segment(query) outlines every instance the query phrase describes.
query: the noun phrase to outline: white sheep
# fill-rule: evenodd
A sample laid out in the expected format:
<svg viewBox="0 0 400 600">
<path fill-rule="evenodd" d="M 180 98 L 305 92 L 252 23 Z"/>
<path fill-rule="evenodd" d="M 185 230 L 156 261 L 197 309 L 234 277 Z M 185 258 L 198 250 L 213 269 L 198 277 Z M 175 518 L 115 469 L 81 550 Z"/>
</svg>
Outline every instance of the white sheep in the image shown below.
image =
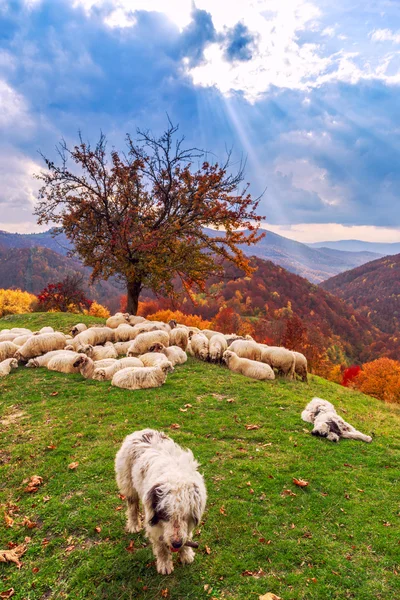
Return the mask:
<svg viewBox="0 0 400 600">
<path fill-rule="evenodd" d="M 81 355 L 77 353 L 73 352 L 64 352 L 66 353 L 61 353 L 50 358 L 47 365 L 48 370 L 55 371 L 68 374 L 75 373 L 79 373 L 80 369 L 74 366 L 77 360 Z"/>
<path fill-rule="evenodd" d="M 49 333 L 53 333 L 54 331 L 53 327 L 49 326 L 44 326 L 37 332 L 35 333 L 40 334 Z"/>
<path fill-rule="evenodd" d="M 67 350 L 66 348 L 61 350 L 57 350 L 48 352 L 42 355 L 35 358 L 30 359 L 25 366 L 28 368 L 33 368 L 48 367 L 49 362 L 52 358 L 57 357 L 64 355 L 78 357 L 81 355 L 76 352 Z"/>
<path fill-rule="evenodd" d="M 136 315 L 129 315 L 128 320 L 129 324 L 133 326 L 140 323 L 145 321 L 146 320 L 144 317 Z"/>
<path fill-rule="evenodd" d="M 261 349 L 259 345 L 255 342 L 251 340 L 236 340 L 229 345 L 229 349 L 236 354 L 241 358 L 246 358 L 255 361 L 260 361 L 261 357 Z"/>
<path fill-rule="evenodd" d="M 13 343 L 19 347 L 23 345 L 28 339 L 32 337 L 33 334 L 23 334 L 25 335 L 20 335 L 16 337 L 13 339 Z"/>
<path fill-rule="evenodd" d="M 59 332 L 55 332 L 51 333 L 46 333 L 31 337 L 17 350 L 14 356 L 17 360 L 22 360 L 26 361 L 31 358 L 34 358 L 53 350 L 63 349 L 66 344 L 66 339 L 64 334 Z"/>
<path fill-rule="evenodd" d="M 123 313 L 119 312 L 114 315 L 109 317 L 106 321 L 106 326 L 110 328 L 115 329 L 121 324 L 127 324 L 129 321 L 129 314 L 127 313 Z"/>
<path fill-rule="evenodd" d="M 118 358 L 118 353 L 114 346 L 111 342 L 107 342 L 104 346 L 94 346 L 90 345 L 84 346 L 78 349 L 79 352 L 87 355 L 94 361 L 111 358 L 116 359 Z"/>
<path fill-rule="evenodd" d="M 277 371 L 290 379 L 294 379 L 295 365 L 295 356 L 292 352 L 283 347 L 268 346 L 264 344 L 260 344 L 261 350 L 261 362 L 268 364 L 274 369 L 277 369 Z"/>
<path fill-rule="evenodd" d="M 83 354 L 75 360 L 73 367 L 77 367 L 82 376 L 87 379 L 92 379 L 96 369 L 105 368 L 113 365 L 118 361 L 115 359 L 105 359 L 97 361 L 94 361 L 89 357 Z"/>
<path fill-rule="evenodd" d="M 226 338 L 223 334 L 217 333 L 210 338 L 209 343 L 209 357 L 212 362 L 221 362 L 223 354 L 227 350 L 228 346 Z"/>
<path fill-rule="evenodd" d="M 23 334 L 21 334 L 13 333 L 12 331 L 5 333 L 0 333 L 0 342 L 12 341 L 18 336 Z"/>
<path fill-rule="evenodd" d="M 0 362 L 4 361 L 6 359 L 14 357 L 15 352 L 20 348 L 11 341 L 2 341 L 4 342 L 0 342 Z"/>
<path fill-rule="evenodd" d="M 98 381 L 111 380 L 114 374 L 118 371 L 128 367 L 142 367 L 144 366 L 141 360 L 137 358 L 133 357 L 126 357 L 119 360 L 117 360 L 111 365 L 107 367 L 101 367 L 103 368 L 96 367 L 93 374 L 93 379 Z"/>
<path fill-rule="evenodd" d="M 227 350 L 223 356 L 223 360 L 231 371 L 241 374 L 247 377 L 259 380 L 275 380 L 275 375 L 273 370 L 269 365 L 245 358 L 241 358 L 234 351 Z"/>
<path fill-rule="evenodd" d="M 172 346 L 178 346 L 184 351 L 186 350 L 188 343 L 189 338 L 187 330 L 180 327 L 175 327 L 169 332 L 170 344 Z"/>
<path fill-rule="evenodd" d="M 127 323 L 125 324 L 120 324 L 115 330 L 115 342 L 124 342 L 133 340 L 139 335 L 140 331 Z"/>
<path fill-rule="evenodd" d="M 129 348 L 132 343 L 132 340 L 129 340 L 125 342 L 118 342 L 114 343 L 115 350 L 117 351 L 118 356 L 126 356 L 127 352 Z"/>
<path fill-rule="evenodd" d="M 86 324 L 82 323 L 78 323 L 72 327 L 70 331 L 72 336 L 74 337 L 80 333 L 86 330 L 87 328 Z"/>
<path fill-rule="evenodd" d="M 102 327 L 97 326 L 93 327 L 90 327 L 84 331 L 78 334 L 71 342 L 71 344 L 76 351 L 80 346 L 90 345 L 94 346 L 98 345 L 102 345 L 108 342 L 114 342 L 115 336 L 115 330 L 104 326 Z"/>
<path fill-rule="evenodd" d="M 182 350 L 179 346 L 172 346 L 166 347 L 161 344 L 156 344 L 150 348 L 150 352 L 158 352 L 164 354 L 171 363 L 174 366 L 178 364 L 184 364 L 187 360 L 187 356 L 186 352 Z"/>
<path fill-rule="evenodd" d="M 8 358 L 0 363 L 0 377 L 4 377 L 8 375 L 11 371 L 11 369 L 19 367 L 18 366 L 18 361 L 14 358 Z"/>
<path fill-rule="evenodd" d="M 169 344 L 169 335 L 166 331 L 157 330 L 139 334 L 128 349 L 127 356 L 139 356 L 149 351 L 151 347 L 156 343 L 160 343 L 167 347 Z"/>
<path fill-rule="evenodd" d="M 163 353 L 155 352 L 149 352 L 139 356 L 139 358 L 142 362 L 145 367 L 159 366 L 162 368 L 165 364 L 168 368 L 168 372 L 173 372 L 174 368 L 172 364 L 168 359 Z"/>
<path fill-rule="evenodd" d="M 115 373 L 112 379 L 112 385 L 120 388 L 132 390 L 153 388 L 162 386 L 166 379 L 166 371 L 159 367 L 145 367 L 141 368 L 125 368 Z"/>
<path fill-rule="evenodd" d="M 207 361 L 209 356 L 209 341 L 207 337 L 201 333 L 194 333 L 190 339 L 191 350 L 194 356 L 204 361 Z"/>
<path fill-rule="evenodd" d="M 293 353 L 295 357 L 295 373 L 300 376 L 303 382 L 308 382 L 308 366 L 306 357 L 301 353 L 294 351 L 293 352 Z"/>
<path fill-rule="evenodd" d="M 214 330 L 208 329 L 204 329 L 200 331 L 202 332 L 201 333 L 206 336 L 209 340 L 215 335 L 221 333 Z M 222 333 L 221 335 L 223 335 Z"/>
</svg>

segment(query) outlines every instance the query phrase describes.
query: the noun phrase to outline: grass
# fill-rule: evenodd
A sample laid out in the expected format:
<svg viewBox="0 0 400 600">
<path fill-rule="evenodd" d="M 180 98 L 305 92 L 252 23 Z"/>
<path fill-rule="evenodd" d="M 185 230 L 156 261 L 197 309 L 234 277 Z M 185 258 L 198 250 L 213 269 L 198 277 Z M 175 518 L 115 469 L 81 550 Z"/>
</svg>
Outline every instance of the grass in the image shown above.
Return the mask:
<svg viewBox="0 0 400 600">
<path fill-rule="evenodd" d="M 1 439 L 0 448 L 2 514 L 15 504 L 12 529 L 0 523 L 0 549 L 30 537 L 20 570 L 13 564 L 0 564 L 0 591 L 15 588 L 15 599 L 37 600 L 46 598 L 144 600 L 167 597 L 173 600 L 213 598 L 218 599 L 252 600 L 269 591 L 287 600 L 314 599 L 393 599 L 400 596 L 399 480 L 400 409 L 314 376 L 308 385 L 280 380 L 270 383 L 256 382 L 231 373 L 224 368 L 191 360 L 172 374 L 162 388 L 139 392 L 118 391 L 106 382 L 84 381 L 80 376 L 21 368 L 0 382 Z M 125 509 L 115 486 L 113 463 L 115 454 L 126 434 L 146 426 L 165 430 L 180 444 L 191 448 L 202 466 L 208 491 L 207 510 L 195 539 L 201 543 L 194 564 L 177 567 L 171 576 L 157 575 L 151 550 L 143 535 L 124 533 Z M 300 421 L 300 412 L 314 394 L 328 399 L 362 432 L 375 434 L 372 444 L 344 440 L 337 445 L 309 435 L 311 426 Z M 48 323 L 66 330 L 78 319 L 72 315 L 47 314 L 18 316 L 0 321 L 0 327 L 25 326 L 36 328 Z M 25 480 L 36 473 L 45 479 L 36 494 L 24 493 Z M 293 477 L 309 480 L 309 486 L 301 489 L 292 484 Z M 25 516 L 38 525 L 32 530 L 21 524 Z M 259 424 L 258 430 L 246 430 L 245 424 Z M 80 463 L 74 471 L 67 468 L 71 461 Z"/>
</svg>

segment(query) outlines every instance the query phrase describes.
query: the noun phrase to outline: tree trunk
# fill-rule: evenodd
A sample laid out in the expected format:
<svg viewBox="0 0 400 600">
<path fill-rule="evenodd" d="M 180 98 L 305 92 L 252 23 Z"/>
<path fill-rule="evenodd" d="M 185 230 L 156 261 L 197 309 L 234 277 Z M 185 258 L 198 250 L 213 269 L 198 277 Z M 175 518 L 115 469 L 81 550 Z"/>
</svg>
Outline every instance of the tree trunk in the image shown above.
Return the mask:
<svg viewBox="0 0 400 600">
<path fill-rule="evenodd" d="M 137 314 L 139 298 L 142 288 L 142 282 L 137 280 L 132 281 L 127 281 L 127 312 L 133 315 Z"/>
</svg>

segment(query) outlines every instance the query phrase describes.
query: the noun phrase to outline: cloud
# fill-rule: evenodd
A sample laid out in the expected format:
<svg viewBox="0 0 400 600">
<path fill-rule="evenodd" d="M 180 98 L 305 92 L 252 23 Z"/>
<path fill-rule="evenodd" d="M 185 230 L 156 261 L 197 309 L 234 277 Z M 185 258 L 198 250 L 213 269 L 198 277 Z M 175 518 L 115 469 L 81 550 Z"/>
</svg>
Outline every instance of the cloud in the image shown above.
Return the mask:
<svg viewBox="0 0 400 600">
<path fill-rule="evenodd" d="M 400 45 L 400 32 L 396 32 L 396 33 L 389 29 L 377 29 L 370 33 L 371 41 L 381 42 L 386 41 L 390 41 Z"/>
<path fill-rule="evenodd" d="M 227 33 L 225 37 L 226 46 L 224 55 L 227 61 L 233 61 L 238 60 L 241 61 L 250 61 L 255 50 L 255 45 L 257 36 L 251 33 L 245 24 L 239 22 L 231 29 Z"/>
</svg>

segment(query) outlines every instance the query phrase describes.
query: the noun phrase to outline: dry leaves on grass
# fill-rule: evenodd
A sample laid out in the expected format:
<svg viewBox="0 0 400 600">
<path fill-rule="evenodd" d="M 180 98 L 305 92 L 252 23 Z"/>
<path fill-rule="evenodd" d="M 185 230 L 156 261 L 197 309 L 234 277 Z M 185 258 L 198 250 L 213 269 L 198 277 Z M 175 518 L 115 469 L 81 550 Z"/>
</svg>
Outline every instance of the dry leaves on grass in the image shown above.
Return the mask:
<svg viewBox="0 0 400 600">
<path fill-rule="evenodd" d="M 26 552 L 27 546 L 24 544 L 20 544 L 8 550 L 0 550 L 0 562 L 12 562 L 16 564 L 19 569 L 22 564 L 19 559 Z"/>
<path fill-rule="evenodd" d="M 293 478 L 293 483 L 299 487 L 307 487 L 309 484 L 309 482 L 304 480 L 300 479 Z"/>
<path fill-rule="evenodd" d="M 128 547 L 126 547 L 126 551 L 133 553 L 135 551 L 134 546 L 134 540 L 131 540 L 129 543 Z"/>
<path fill-rule="evenodd" d="M 161 597 L 166 598 L 169 596 L 169 592 L 168 588 L 164 588 L 166 589 L 162 589 L 161 593 Z"/>
<path fill-rule="evenodd" d="M 211 554 L 211 550 L 209 546 L 206 545 L 205 547 L 205 551 L 207 555 L 210 555 Z"/>
<path fill-rule="evenodd" d="M 256 430 L 260 429 L 260 425 L 254 424 L 246 424 L 245 426 L 246 430 Z"/>
<path fill-rule="evenodd" d="M 14 521 L 15 520 L 6 513 L 4 513 L 4 519 L 6 526 L 10 528 L 13 527 Z"/>
<path fill-rule="evenodd" d="M 270 592 L 269 592 L 264 595 L 259 596 L 259 600 L 282 600 L 280 597 Z"/>
<path fill-rule="evenodd" d="M 37 523 L 32 521 L 26 516 L 25 516 L 22 522 L 22 524 L 30 529 L 37 527 Z"/>
<path fill-rule="evenodd" d="M 176 430 L 176 429 L 180 429 L 180 425 L 176 423 L 174 423 L 170 425 L 170 428 Z"/>
<path fill-rule="evenodd" d="M 284 489 L 280 495 L 283 497 L 290 496 L 294 497 L 298 495 L 291 490 L 289 489 Z"/>
<path fill-rule="evenodd" d="M 15 591 L 14 588 L 8 588 L 10 589 L 0 592 L 0 598 L 2 599 L 6 599 L 10 598 L 14 595 Z"/>
<path fill-rule="evenodd" d="M 37 475 L 32 475 L 34 476 L 31 476 L 28 482 L 28 484 L 24 491 L 27 493 L 33 493 L 37 492 L 39 487 L 41 486 L 43 482 L 43 478 L 42 477 Z"/>
<path fill-rule="evenodd" d="M 260 568 L 256 571 L 245 570 L 245 571 L 240 574 L 243 576 L 250 576 L 256 578 L 254 579 L 258 579 L 266 576 L 266 572 L 261 568 Z"/>
<path fill-rule="evenodd" d="M 102 532 L 101 531 L 101 527 L 100 526 L 97 526 L 93 529 L 98 533 Z"/>
<path fill-rule="evenodd" d="M 69 470 L 74 470 L 79 466 L 79 462 L 73 462 L 69 464 L 68 467 Z"/>
</svg>

